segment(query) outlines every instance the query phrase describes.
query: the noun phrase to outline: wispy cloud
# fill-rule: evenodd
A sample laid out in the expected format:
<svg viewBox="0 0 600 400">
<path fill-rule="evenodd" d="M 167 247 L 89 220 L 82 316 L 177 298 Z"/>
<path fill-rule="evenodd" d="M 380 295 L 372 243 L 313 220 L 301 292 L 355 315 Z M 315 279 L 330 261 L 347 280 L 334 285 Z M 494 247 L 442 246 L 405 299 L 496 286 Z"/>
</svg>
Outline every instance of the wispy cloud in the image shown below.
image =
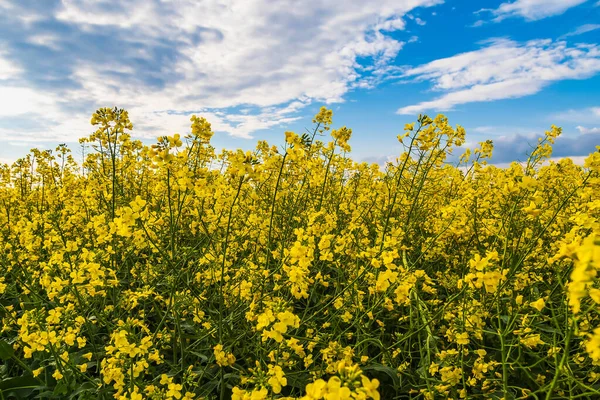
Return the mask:
<svg viewBox="0 0 600 400">
<path fill-rule="evenodd" d="M 33 34 L 26 39 L 29 44 L 40 46 L 49 48 L 55 50 L 59 50 L 60 46 L 59 45 L 60 39 L 58 36 L 51 34 Z"/>
<path fill-rule="evenodd" d="M 599 29 L 600 29 L 600 24 L 585 24 L 581 26 L 580 26 L 574 30 L 565 34 L 560 37 L 564 38 L 567 37 L 580 35 L 586 33 Z"/>
<path fill-rule="evenodd" d="M 478 134 L 478 136 L 482 136 L 486 139 L 493 139 L 497 137 L 503 138 L 507 136 L 507 134 L 513 135 L 530 136 L 534 135 L 540 130 L 538 129 L 529 128 L 518 126 L 507 126 L 505 125 L 501 126 L 489 125 L 484 126 L 479 126 L 472 128 L 466 130 L 469 137 L 472 134 Z"/>
<path fill-rule="evenodd" d="M 433 82 L 433 90 L 446 93 L 438 98 L 398 109 L 398 114 L 415 114 L 426 110 L 445 111 L 461 104 L 520 97 L 537 93 L 551 82 L 568 79 L 582 79 L 590 77 L 600 71 L 600 46 L 596 45 L 581 44 L 570 47 L 563 41 L 555 42 L 548 40 L 534 40 L 522 44 L 506 39 L 495 39 L 488 42 L 488 46 L 481 49 L 434 61 L 418 67 L 409 69 L 403 73 L 403 78 L 408 80 Z"/>
<path fill-rule="evenodd" d="M 557 121 L 571 122 L 581 124 L 583 123 L 588 124 L 592 124 L 600 121 L 600 107 L 588 107 L 590 108 L 578 109 L 571 109 L 567 110 L 551 115 L 551 119 Z"/>
<path fill-rule="evenodd" d="M 576 126 L 576 128 L 579 132 L 583 134 L 594 133 L 600 133 L 600 127 L 595 127 L 589 128 L 581 126 Z"/>
<path fill-rule="evenodd" d="M 426 21 L 425 21 L 419 17 L 417 17 L 411 14 L 407 14 L 406 17 L 408 19 L 414 21 L 417 25 L 422 26 L 426 25 Z"/>
<path fill-rule="evenodd" d="M 0 50 L 0 81 L 10 79 L 16 77 L 21 71 L 21 69 L 8 59 L 5 51 Z"/>
<path fill-rule="evenodd" d="M 88 120 L 90 111 L 99 106 L 118 105 L 129 109 L 139 135 L 152 136 L 165 133 L 165 129 L 186 129 L 191 112 L 210 115 L 214 128 L 239 137 L 250 137 L 256 131 L 295 120 L 303 107 L 314 102 L 341 102 L 350 90 L 375 85 L 402 49 L 403 42 L 388 33 L 404 28 L 404 17 L 415 8 L 439 4 L 443 0 L 385 0 L 374 2 L 309 1 L 300 5 L 293 1 L 273 2 L 266 0 L 197 1 L 191 0 L 162 1 L 156 0 L 106 1 L 80 0 L 51 0 L 41 3 L 31 0 L 2 0 L 0 4 L 0 28 L 3 34 L 0 40 L 0 88 L 3 93 L 0 110 L 0 139 L 12 139 L 26 135 L 33 139 L 45 135 L 77 138 L 91 129 L 78 122 Z M 2 118 L 22 116 L 43 121 L 37 128 L 4 124 Z M 242 107 L 251 108 L 250 114 L 238 111 Z M 10 77 L 10 85 L 1 83 Z"/>
<path fill-rule="evenodd" d="M 478 12 L 489 12 L 494 16 L 493 21 L 498 22 L 511 17 L 521 17 L 527 20 L 532 21 L 539 20 L 545 18 L 562 14 L 567 10 L 584 3 L 588 0 L 516 0 L 514 1 L 502 3 L 497 9 L 483 9 Z"/>
</svg>

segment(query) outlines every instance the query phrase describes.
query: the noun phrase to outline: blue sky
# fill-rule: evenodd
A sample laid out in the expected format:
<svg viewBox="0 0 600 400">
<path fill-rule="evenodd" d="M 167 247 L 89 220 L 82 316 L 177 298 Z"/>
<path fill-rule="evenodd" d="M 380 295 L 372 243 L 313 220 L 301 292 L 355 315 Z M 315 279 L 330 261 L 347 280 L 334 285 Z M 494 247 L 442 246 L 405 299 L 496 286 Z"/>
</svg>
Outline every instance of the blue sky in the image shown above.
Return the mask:
<svg viewBox="0 0 600 400">
<path fill-rule="evenodd" d="M 398 155 L 402 151 L 396 139 L 405 123 L 414 121 L 420 112 L 433 116 L 444 112 L 453 125 L 460 124 L 467 129 L 467 146 L 488 139 L 495 140 L 495 164 L 525 159 L 530 145 L 553 124 L 563 127 L 563 137 L 556 142 L 554 156 L 581 159 L 600 144 L 600 0 L 518 0 L 508 1 L 408 0 L 348 1 L 238 0 L 0 0 L 0 162 L 10 162 L 26 154 L 30 148 L 51 149 L 65 142 L 79 155 L 78 138 L 91 134 L 90 116 L 99 106 L 128 108 L 134 127 L 133 136 L 150 144 L 157 136 L 188 132 L 190 114 L 206 116 L 216 132 L 212 143 L 218 148 L 253 148 L 259 139 L 282 145 L 285 129 L 300 133 L 311 126 L 311 118 L 323 104 L 334 110 L 334 127 L 345 125 L 353 129 L 352 146 L 354 159 L 381 163 Z"/>
</svg>

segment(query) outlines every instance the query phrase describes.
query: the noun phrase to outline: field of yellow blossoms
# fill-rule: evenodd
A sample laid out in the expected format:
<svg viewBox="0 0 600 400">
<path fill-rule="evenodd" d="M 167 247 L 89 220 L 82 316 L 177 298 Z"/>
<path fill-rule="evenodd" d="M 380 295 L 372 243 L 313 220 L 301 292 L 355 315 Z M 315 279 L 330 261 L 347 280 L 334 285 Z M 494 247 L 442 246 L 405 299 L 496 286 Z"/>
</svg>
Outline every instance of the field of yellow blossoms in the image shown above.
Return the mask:
<svg viewBox="0 0 600 400">
<path fill-rule="evenodd" d="M 332 129 L 332 110 L 320 109 L 310 134 L 285 133 L 285 146 L 278 148 L 260 141 L 255 151 L 216 151 L 210 144 L 212 126 L 203 118 L 192 117 L 191 134 L 162 137 L 151 148 L 131 139 L 128 112 L 117 109 L 99 109 L 90 120 L 97 131 L 81 141 L 86 160 L 79 165 L 63 144 L 53 152 L 33 149 L 28 156 L 0 169 L 0 399 L 330 399 L 520 399 L 600 398 L 600 204 L 600 147 L 580 166 L 567 159 L 550 163 L 551 146 L 561 129 L 553 126 L 532 150 L 527 162 L 503 169 L 485 164 L 494 149 L 490 140 L 460 157 L 460 163 L 449 164 L 446 157 L 465 142 L 465 129 L 451 126 L 445 117 L 420 116 L 397 137 L 406 151 L 384 168 L 350 159 L 349 128 Z"/>
</svg>

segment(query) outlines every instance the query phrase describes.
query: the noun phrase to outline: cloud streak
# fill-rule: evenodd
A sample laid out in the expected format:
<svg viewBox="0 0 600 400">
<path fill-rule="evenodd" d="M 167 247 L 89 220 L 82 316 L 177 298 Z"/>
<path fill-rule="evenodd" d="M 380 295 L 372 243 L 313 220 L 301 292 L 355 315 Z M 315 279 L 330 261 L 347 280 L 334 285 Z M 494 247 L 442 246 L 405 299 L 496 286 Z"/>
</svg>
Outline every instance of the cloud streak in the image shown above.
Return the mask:
<svg viewBox="0 0 600 400">
<path fill-rule="evenodd" d="M 595 127 L 589 128 L 581 126 L 576 126 L 576 128 L 579 132 L 583 134 L 596 133 L 600 133 L 600 127 Z"/>
<path fill-rule="evenodd" d="M 554 42 L 550 40 L 533 40 L 522 44 L 506 39 L 496 39 L 488 42 L 488 46 L 481 49 L 434 61 L 405 71 L 402 76 L 404 80 L 420 82 L 425 81 L 432 83 L 434 92 L 444 93 L 435 99 L 399 108 L 397 114 L 414 114 L 428 110 L 441 111 L 451 110 L 458 105 L 469 103 L 521 97 L 537 93 L 552 82 L 568 79 L 584 79 L 592 76 L 600 71 L 600 46 L 581 44 L 570 47 L 563 41 Z"/>
<path fill-rule="evenodd" d="M 581 26 L 580 26 L 574 30 L 563 35 L 560 37 L 564 38 L 572 36 L 576 36 L 590 32 L 600 29 L 600 24 L 585 24 Z"/>
<path fill-rule="evenodd" d="M 484 9 L 479 12 L 490 12 L 494 17 L 493 21 L 498 22 L 508 18 L 519 17 L 523 18 L 529 21 L 534 21 L 562 14 L 570 8 L 577 6 L 586 2 L 588 0 L 517 0 L 503 3 L 496 9 Z"/>
<path fill-rule="evenodd" d="M 557 121 L 561 121 L 570 122 L 581 124 L 583 123 L 587 124 L 596 123 L 600 123 L 600 106 L 598 107 L 590 107 L 583 109 L 571 109 L 552 115 L 552 119 Z"/>
</svg>

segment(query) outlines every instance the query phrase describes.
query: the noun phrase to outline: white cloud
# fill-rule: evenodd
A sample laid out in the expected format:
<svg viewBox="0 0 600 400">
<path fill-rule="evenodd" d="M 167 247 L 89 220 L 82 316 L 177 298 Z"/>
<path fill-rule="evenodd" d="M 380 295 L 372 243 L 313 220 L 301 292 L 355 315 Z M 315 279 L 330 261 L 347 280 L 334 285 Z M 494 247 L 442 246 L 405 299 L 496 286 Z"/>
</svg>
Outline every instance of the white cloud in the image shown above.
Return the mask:
<svg viewBox="0 0 600 400">
<path fill-rule="evenodd" d="M 5 80 L 17 77 L 22 71 L 20 68 L 11 61 L 7 59 L 7 54 L 0 49 L 0 80 Z"/>
<path fill-rule="evenodd" d="M 137 0 L 130 7 L 122 5 L 114 11 L 93 1 L 83 0 L 63 1 L 64 6 L 57 17 L 84 25 L 117 25 L 122 28 L 142 29 L 146 40 L 159 40 L 165 37 L 180 37 L 185 41 L 201 28 L 200 39 L 185 44 L 178 50 L 182 56 L 172 67 L 184 78 L 166 90 L 164 94 L 175 100 L 175 93 L 196 97 L 196 107 L 226 107 L 244 104 L 267 106 L 283 103 L 305 96 L 318 101 L 328 102 L 341 101 L 344 95 L 361 76 L 356 61 L 357 57 L 372 57 L 381 67 L 393 60 L 402 47 L 402 43 L 373 29 L 373 20 L 384 30 L 404 29 L 400 17 L 417 6 L 439 3 L 433 0 L 383 1 L 376 5 L 356 3 L 322 2 L 318 1 L 298 7 L 294 2 L 273 3 L 265 0 L 210 1 L 204 2 L 181 0 L 168 7 L 163 3 Z M 86 68 L 97 68 L 91 64 Z M 171 18 L 161 18 L 165 14 Z"/>
<path fill-rule="evenodd" d="M 28 42 L 35 45 L 46 47 L 56 50 L 59 49 L 59 44 L 60 39 L 58 36 L 49 34 L 34 34 L 27 39 Z"/>
<path fill-rule="evenodd" d="M 416 24 L 422 26 L 426 25 L 426 21 L 425 21 L 419 17 L 415 17 L 415 16 L 411 14 L 407 14 L 406 17 L 408 19 L 415 21 Z M 436 14 L 431 14 L 434 15 Z"/>
<path fill-rule="evenodd" d="M 119 1 L 63 0 L 58 7 L 47 12 L 46 18 L 54 18 L 90 36 L 111 33 L 111 40 L 118 40 L 117 47 L 133 52 L 121 58 L 107 56 L 108 63 L 73 55 L 68 76 L 61 77 L 76 83 L 70 88 L 61 88 L 60 93 L 45 92 L 26 82 L 19 88 L 14 88 L 24 100 L 8 106 L 12 116 L 30 113 L 34 109 L 55 123 L 49 131 L 60 129 L 70 132 L 81 127 L 76 121 L 83 115 L 62 110 L 61 104 L 92 104 L 96 106 L 120 106 L 128 109 L 135 125 L 144 131 L 136 130 L 141 136 L 188 127 L 190 113 L 210 115 L 214 128 L 241 137 L 250 137 L 255 131 L 295 120 L 300 109 L 311 102 L 341 102 L 350 89 L 375 86 L 405 44 L 386 33 L 404 28 L 404 17 L 415 8 L 439 4 L 444 0 L 383 0 L 376 2 L 348 2 L 311 0 L 301 5 L 292 0 L 276 2 L 265 0 L 176 0 L 172 1 L 144 0 Z M 53 33 L 28 37 L 31 42 L 56 49 L 63 39 L 76 40 Z M 7 3 L 17 18 L 43 18 L 42 14 L 27 9 L 16 0 Z M 246 106 L 255 107 L 253 115 L 234 111 L 219 115 L 218 110 Z M 133 57 L 148 61 L 148 65 L 138 70 L 128 63 Z M 155 54 L 169 49 L 169 61 L 157 63 Z M 5 130 L 0 136 L 6 139 L 14 134 Z M 159 85 L 148 85 L 149 78 L 160 81 Z M 364 65 L 359 64 L 359 60 L 373 60 Z"/>
<path fill-rule="evenodd" d="M 445 92 L 442 96 L 435 99 L 403 107 L 398 110 L 398 114 L 412 114 L 428 110 L 447 111 L 458 105 L 473 102 L 478 102 L 521 97 L 539 92 L 543 88 L 551 82 L 567 79 L 583 79 L 591 76 L 600 71 L 600 45 L 579 45 L 569 48 L 565 42 L 553 42 L 549 40 L 534 40 L 521 44 L 505 39 L 496 39 L 488 42 L 488 46 L 479 50 L 460 54 L 452 57 L 436 60 L 424 65 L 404 71 L 403 78 L 418 81 L 432 81 L 434 91 Z"/>
<path fill-rule="evenodd" d="M 511 17 L 521 17 L 531 21 L 537 20 L 561 14 L 570 8 L 574 7 L 586 2 L 588 0 L 514 0 L 516 1 L 502 3 L 497 9 L 486 9 L 480 11 L 489 11 L 495 16 L 494 21 L 498 22 Z"/>
<path fill-rule="evenodd" d="M 14 8 L 14 5 L 8 0 L 0 0 L 0 10 L 2 9 L 7 10 L 11 10 L 11 12 Z"/>
<path fill-rule="evenodd" d="M 583 134 L 596 133 L 600 133 L 600 127 L 587 128 L 587 127 L 580 126 L 576 126 L 576 128 L 579 132 Z"/>
<path fill-rule="evenodd" d="M 496 127 L 492 126 L 477 126 L 479 127 L 475 127 L 469 130 L 470 131 L 478 133 L 482 133 L 486 134 L 494 131 Z"/>
<path fill-rule="evenodd" d="M 2 94 L 0 97 L 0 117 L 10 116 L 30 113 L 35 112 L 41 109 L 46 109 L 54 107 L 55 103 L 55 98 L 44 95 L 32 89 L 15 86 L 4 86 L 1 88 Z"/>
<path fill-rule="evenodd" d="M 29 9 L 27 12 L 23 12 L 22 5 L 18 2 L 13 1 L 15 0 L 0 0 L 0 11 L 8 12 L 11 18 L 18 20 L 26 25 L 30 25 L 31 23 L 39 21 L 44 19 L 43 4 L 39 4 L 43 7 Z"/>
<path fill-rule="evenodd" d="M 251 138 L 252 133 L 259 130 L 266 129 L 295 121 L 300 117 L 290 117 L 278 111 L 263 111 L 258 114 L 230 113 L 217 112 L 204 110 L 198 114 L 210 121 L 213 130 L 223 132 L 227 132 L 233 136 L 244 138 Z M 137 137 L 154 138 L 158 136 L 175 133 L 184 133 L 189 131 L 190 123 L 190 114 L 176 114 L 165 112 L 155 112 L 148 110 L 138 109 L 134 108 L 130 115 L 131 120 L 141 121 L 133 127 Z"/>
<path fill-rule="evenodd" d="M 375 27 L 376 30 L 383 31 L 389 31 L 404 30 L 406 25 L 405 21 L 402 17 L 399 17 L 395 18 L 387 19 L 385 20 L 377 23 Z"/>
<path fill-rule="evenodd" d="M 147 1 L 135 0 L 127 2 L 129 4 L 119 4 L 119 2 L 86 0 L 62 0 L 62 6 L 55 16 L 58 20 L 85 26 L 117 26 L 123 28 L 133 28 L 142 29 L 149 33 L 160 26 L 159 10 L 154 1 Z"/>
<path fill-rule="evenodd" d="M 457 105 L 473 102 L 478 102 L 491 101 L 510 98 L 516 98 L 537 93 L 541 88 L 541 84 L 537 86 L 525 79 L 512 79 L 488 84 L 477 84 L 463 90 L 458 90 L 447 94 L 434 100 L 422 102 L 417 104 L 400 108 L 397 112 L 399 114 L 415 114 L 420 113 L 426 110 L 433 110 L 446 111 L 451 109 Z"/>
<path fill-rule="evenodd" d="M 562 34 L 563 39 L 565 37 L 575 36 L 579 35 L 599 29 L 600 29 L 600 24 L 585 24 L 581 26 L 580 26 L 574 30 L 563 35 Z"/>
<path fill-rule="evenodd" d="M 479 139 L 484 138 L 484 139 L 497 138 L 503 139 L 509 134 L 514 135 L 516 134 L 528 137 L 532 137 L 538 134 L 540 130 L 536 129 L 519 126 L 493 126 L 487 125 L 467 129 L 467 136 L 473 133 L 478 135 Z"/>
<path fill-rule="evenodd" d="M 551 115 L 550 119 L 554 121 L 561 121 L 582 124 L 582 123 L 589 124 L 600 122 L 600 107 L 588 107 L 590 108 L 578 109 L 571 109 Z"/>
</svg>

